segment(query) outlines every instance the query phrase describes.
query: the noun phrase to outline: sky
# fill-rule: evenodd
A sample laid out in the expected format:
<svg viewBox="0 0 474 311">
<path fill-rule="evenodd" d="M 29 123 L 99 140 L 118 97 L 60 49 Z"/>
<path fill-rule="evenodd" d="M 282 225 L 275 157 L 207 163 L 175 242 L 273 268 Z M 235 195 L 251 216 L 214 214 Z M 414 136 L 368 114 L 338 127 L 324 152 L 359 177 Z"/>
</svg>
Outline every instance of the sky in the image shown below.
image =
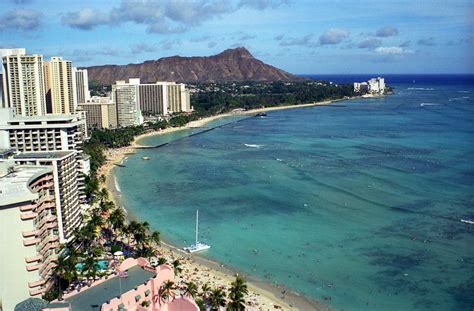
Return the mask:
<svg viewBox="0 0 474 311">
<path fill-rule="evenodd" d="M 417 73 L 474 73 L 474 2 L 467 0 L 381 0 L 377 1 L 259 0 L 169 0 L 94 0 L 0 0 L 0 48 L 23 47 L 30 53 L 44 54 L 45 58 L 60 56 L 71 61 L 78 67 L 95 65 L 136 63 L 168 56 L 207 56 L 219 53 L 228 48 L 245 47 L 257 58 L 274 66 L 296 74 Z"/>
</svg>

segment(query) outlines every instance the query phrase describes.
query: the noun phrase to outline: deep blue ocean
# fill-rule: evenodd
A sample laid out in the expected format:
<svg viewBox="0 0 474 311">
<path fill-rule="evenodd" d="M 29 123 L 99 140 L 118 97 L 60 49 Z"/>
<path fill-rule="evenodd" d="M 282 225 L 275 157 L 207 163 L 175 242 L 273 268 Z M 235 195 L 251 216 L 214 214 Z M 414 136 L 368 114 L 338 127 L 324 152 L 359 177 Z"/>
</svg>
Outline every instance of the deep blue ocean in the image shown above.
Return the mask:
<svg viewBox="0 0 474 311">
<path fill-rule="evenodd" d="M 385 76 L 386 82 L 395 88 L 395 94 L 379 98 L 350 100 L 327 106 L 300 108 L 268 112 L 266 118 L 251 118 L 236 122 L 243 117 L 224 118 L 207 125 L 230 124 L 199 135 L 185 137 L 203 129 L 190 129 L 162 136 L 143 139 L 140 143 L 152 145 L 171 140 L 167 146 L 140 151 L 124 160 L 125 167 L 115 169 L 127 210 L 161 231 L 165 239 L 179 246 L 190 244 L 194 236 L 195 209 L 200 210 L 200 239 L 213 246 L 202 255 L 219 261 L 253 278 L 285 285 L 292 290 L 323 302 L 339 310 L 473 310 L 474 303 L 474 226 L 460 220 L 474 220 L 474 76 Z M 333 76 L 316 76 L 339 83 L 365 80 L 370 77 Z M 149 161 L 141 160 L 144 155 L 151 157 Z"/>
</svg>

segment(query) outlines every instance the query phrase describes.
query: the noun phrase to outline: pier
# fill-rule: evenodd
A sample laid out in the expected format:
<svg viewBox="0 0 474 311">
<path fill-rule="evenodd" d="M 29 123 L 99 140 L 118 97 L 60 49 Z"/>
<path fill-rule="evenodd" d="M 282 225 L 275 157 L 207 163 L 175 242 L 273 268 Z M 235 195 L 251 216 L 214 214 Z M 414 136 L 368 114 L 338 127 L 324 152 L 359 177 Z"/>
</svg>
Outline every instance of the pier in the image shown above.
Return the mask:
<svg viewBox="0 0 474 311">
<path fill-rule="evenodd" d="M 247 117 L 231 122 L 217 126 L 209 128 L 210 127 L 191 127 L 189 128 L 196 129 L 202 129 L 204 130 L 194 133 L 193 133 L 187 136 L 176 139 L 172 141 L 153 146 L 137 146 L 136 149 L 154 149 L 162 147 L 168 145 L 169 143 L 178 141 L 189 138 L 193 136 L 194 136 L 206 133 L 213 130 L 224 127 L 229 125 L 234 124 L 256 117 L 255 115 Z"/>
</svg>

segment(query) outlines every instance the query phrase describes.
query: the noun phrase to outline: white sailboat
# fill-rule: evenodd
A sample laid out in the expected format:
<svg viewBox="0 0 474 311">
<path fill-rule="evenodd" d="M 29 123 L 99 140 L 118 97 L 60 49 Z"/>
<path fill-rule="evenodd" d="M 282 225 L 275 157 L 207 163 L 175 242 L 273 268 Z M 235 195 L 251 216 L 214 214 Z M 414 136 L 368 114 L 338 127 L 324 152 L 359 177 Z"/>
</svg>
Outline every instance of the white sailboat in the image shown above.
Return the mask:
<svg viewBox="0 0 474 311">
<path fill-rule="evenodd" d="M 199 224 L 198 215 L 198 209 L 196 212 L 196 221 L 195 240 L 195 244 L 192 245 L 188 247 L 185 247 L 184 250 L 190 253 L 193 253 L 209 249 L 210 247 L 210 246 L 205 244 L 198 241 L 198 222 Z"/>
</svg>

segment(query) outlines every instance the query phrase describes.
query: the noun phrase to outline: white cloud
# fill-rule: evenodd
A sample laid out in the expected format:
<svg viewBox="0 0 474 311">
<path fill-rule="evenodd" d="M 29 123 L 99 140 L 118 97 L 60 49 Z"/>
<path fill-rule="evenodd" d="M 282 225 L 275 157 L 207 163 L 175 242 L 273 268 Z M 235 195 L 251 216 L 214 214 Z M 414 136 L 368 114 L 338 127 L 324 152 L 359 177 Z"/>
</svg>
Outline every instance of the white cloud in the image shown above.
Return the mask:
<svg viewBox="0 0 474 311">
<path fill-rule="evenodd" d="M 236 11 L 244 7 L 249 9 L 260 10 L 275 8 L 287 1 L 269 1 L 265 0 L 253 1 L 245 1 L 243 0 L 238 3 L 224 0 L 197 0 L 193 1 L 181 0 L 167 1 L 145 0 L 122 0 L 118 6 L 111 8 L 109 12 L 103 13 L 97 10 L 90 8 L 86 8 L 78 11 L 65 13 L 62 18 L 62 23 L 71 27 L 86 30 L 90 30 L 100 25 L 119 25 L 124 23 L 131 22 L 147 26 L 147 31 L 153 33 L 176 33 L 185 31 L 193 27 L 201 25 L 204 22 Z"/>
<path fill-rule="evenodd" d="M 385 26 L 387 27 L 383 27 L 377 30 L 376 35 L 378 37 L 387 37 L 394 36 L 398 35 L 398 29 L 394 27 L 390 26 Z"/>
<path fill-rule="evenodd" d="M 76 28 L 84 30 L 89 30 L 94 28 L 99 25 L 109 23 L 110 19 L 109 15 L 103 13 L 97 10 L 94 10 L 90 8 L 85 8 L 75 12 L 65 14 L 62 18 L 62 22 L 68 25 L 73 28 Z"/>
<path fill-rule="evenodd" d="M 32 9 L 26 9 L 20 8 L 7 12 L 0 16 L 0 31 L 11 30 L 26 30 L 24 31 L 35 30 L 42 26 L 42 20 L 43 16 L 42 12 Z"/>
<path fill-rule="evenodd" d="M 349 31 L 348 31 L 344 29 L 331 28 L 324 33 L 319 37 L 319 43 L 322 45 L 333 45 L 338 44 L 344 40 L 345 38 L 349 37 Z"/>
<path fill-rule="evenodd" d="M 391 47 L 379 47 L 375 49 L 375 52 L 379 54 L 386 55 L 397 55 L 410 54 L 413 52 L 402 47 L 397 47 L 393 46 Z"/>
</svg>

